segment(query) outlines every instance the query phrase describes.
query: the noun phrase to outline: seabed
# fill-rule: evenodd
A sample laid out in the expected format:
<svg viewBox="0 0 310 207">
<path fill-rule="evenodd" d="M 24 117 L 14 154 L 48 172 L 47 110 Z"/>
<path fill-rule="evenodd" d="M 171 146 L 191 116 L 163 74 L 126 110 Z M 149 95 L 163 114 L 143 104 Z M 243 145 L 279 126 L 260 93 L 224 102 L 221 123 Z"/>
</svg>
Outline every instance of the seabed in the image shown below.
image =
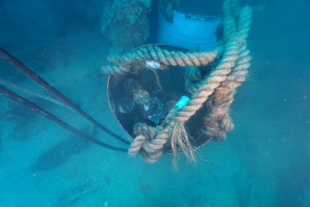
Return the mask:
<svg viewBox="0 0 310 207">
<path fill-rule="evenodd" d="M 155 164 L 145 164 L 141 158 L 132 158 L 126 153 L 112 151 L 93 144 L 87 144 L 76 152 L 73 147 L 64 148 L 62 158 L 66 157 L 66 153 L 73 153 L 60 164 L 51 158 L 46 160 L 51 164 L 44 169 L 33 169 L 29 168 L 45 151 L 70 138 L 75 137 L 71 133 L 4 96 L 0 96 L 0 207 L 34 206 L 84 206 L 208 206 L 212 207 L 233 206 L 310 206 L 310 168 L 309 159 L 310 133 L 309 86 L 310 74 L 308 70 L 310 55 L 309 44 L 310 28 L 304 25 L 310 25 L 309 15 L 309 3 L 300 1 L 292 6 L 290 1 L 285 0 L 281 5 L 274 3 L 267 4 L 264 11 L 254 14 L 253 23 L 248 39 L 252 57 L 248 80 L 237 90 L 231 110 L 231 114 L 235 127 L 224 142 L 211 142 L 196 152 L 197 164 L 187 164 L 181 155 L 177 172 L 171 163 L 172 156 L 164 155 Z M 83 25 L 77 25 L 63 29 L 65 34 L 54 33 L 47 36 L 45 41 L 41 36 L 38 41 L 35 35 L 14 33 L 1 35 L 1 45 L 35 71 L 56 88 L 105 126 L 119 135 L 125 137 L 110 110 L 107 102 L 106 87 L 107 78 L 100 74 L 100 67 L 105 64 L 109 45 L 96 28 Z M 20 94 L 38 104 L 79 129 L 89 131 L 90 123 L 76 113 L 64 107 L 22 92 Z M 0 59 L 0 78 L 36 92 L 44 94 L 56 99 L 32 81 L 16 71 L 4 61 Z M 90 135 L 114 146 L 128 147 L 95 127 Z M 18 25 L 24 29 L 27 25 Z"/>
</svg>

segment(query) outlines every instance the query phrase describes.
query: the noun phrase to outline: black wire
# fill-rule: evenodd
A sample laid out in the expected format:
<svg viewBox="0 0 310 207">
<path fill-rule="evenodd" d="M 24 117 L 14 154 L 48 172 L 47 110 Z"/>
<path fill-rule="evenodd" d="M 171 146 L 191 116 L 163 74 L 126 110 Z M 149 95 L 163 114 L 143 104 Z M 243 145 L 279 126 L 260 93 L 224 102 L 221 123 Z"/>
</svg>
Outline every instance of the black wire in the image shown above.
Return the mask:
<svg viewBox="0 0 310 207">
<path fill-rule="evenodd" d="M 123 148 L 120 148 L 112 146 L 94 138 L 73 127 L 60 119 L 37 105 L 31 102 L 15 93 L 4 87 L 0 85 L 0 93 L 15 101 L 20 103 L 26 106 L 36 112 L 40 114 L 49 119 L 55 123 L 65 128 L 75 134 L 85 139 L 103 147 L 116 151 L 127 152 L 127 149 Z"/>
<path fill-rule="evenodd" d="M 130 142 L 119 136 L 105 127 L 89 115 L 70 100 L 60 92 L 56 89 L 47 83 L 46 81 L 31 70 L 17 59 L 2 48 L 0 46 L 0 56 L 9 63 L 17 69 L 39 84 L 44 88 L 61 100 L 70 107 L 88 120 L 95 125 L 108 134 L 119 140 L 123 142 L 123 143 L 130 144 Z"/>
</svg>

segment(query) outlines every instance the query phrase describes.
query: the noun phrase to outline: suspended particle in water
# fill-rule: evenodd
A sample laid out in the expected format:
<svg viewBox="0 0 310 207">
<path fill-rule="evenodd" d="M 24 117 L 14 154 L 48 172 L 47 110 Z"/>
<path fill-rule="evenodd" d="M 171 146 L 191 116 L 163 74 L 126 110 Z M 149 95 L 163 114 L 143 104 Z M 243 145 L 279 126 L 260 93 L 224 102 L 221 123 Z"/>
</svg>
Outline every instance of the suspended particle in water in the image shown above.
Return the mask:
<svg viewBox="0 0 310 207">
<path fill-rule="evenodd" d="M 129 113 L 134 109 L 135 103 L 133 99 L 128 97 L 124 97 L 119 100 L 117 105 L 116 108 L 120 113 Z"/>
<path fill-rule="evenodd" d="M 146 103 L 150 97 L 150 96 L 147 91 L 143 90 L 138 90 L 134 95 L 134 100 L 137 104 L 142 105 Z"/>
<path fill-rule="evenodd" d="M 132 79 L 127 79 L 124 83 L 124 88 L 129 94 L 133 94 L 137 92 L 139 89 L 139 84 L 136 80 Z"/>
</svg>

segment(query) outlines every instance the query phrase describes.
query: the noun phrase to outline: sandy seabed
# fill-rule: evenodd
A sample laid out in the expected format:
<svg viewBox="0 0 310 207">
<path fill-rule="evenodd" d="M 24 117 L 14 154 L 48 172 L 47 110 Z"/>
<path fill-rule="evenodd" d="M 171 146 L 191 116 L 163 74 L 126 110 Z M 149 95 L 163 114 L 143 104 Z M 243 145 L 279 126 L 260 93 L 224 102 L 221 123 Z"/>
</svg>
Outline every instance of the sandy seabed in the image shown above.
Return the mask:
<svg viewBox="0 0 310 207">
<path fill-rule="evenodd" d="M 310 28 L 304 25 L 310 25 L 308 14 L 310 8 L 309 4 L 298 1 L 293 6 L 284 0 L 282 4 L 274 3 L 266 4 L 264 11 L 255 13 L 248 41 L 252 59 L 247 80 L 238 90 L 231 108 L 231 115 L 236 129 L 229 133 L 225 142 L 211 142 L 196 153 L 198 160 L 197 165 L 189 164 L 181 157 L 178 172 L 173 168 L 170 155 L 164 155 L 156 164 L 145 164 L 140 157 L 132 158 L 126 153 L 112 151 L 93 144 L 88 145 L 59 165 L 48 170 L 29 170 L 29 166 L 36 161 L 44 151 L 73 136 L 70 132 L 4 97 L 0 96 L 0 191 L 0 206 L 10 207 L 27 206 L 127 206 L 204 206 L 208 207 L 239 206 L 308 206 L 310 199 L 310 165 L 308 161 L 309 156 L 310 136 L 309 82 L 310 78 L 309 68 L 310 50 L 306 45 L 310 45 Z M 77 33 L 73 32 L 63 38 L 56 38 L 47 44 L 32 45 L 21 50 L 6 48 L 14 55 L 30 66 L 46 80 L 104 125 L 121 136 L 125 136 L 115 120 L 107 104 L 106 91 L 106 79 L 100 72 L 100 66 L 107 64 L 108 46 L 101 35 L 86 27 Z M 75 113 L 61 106 L 21 93 L 79 129 L 89 129 L 90 124 Z M 19 85 L 44 94 L 49 94 L 30 80 L 15 72 L 1 60 L 2 71 L 8 67 L 6 79 Z M 115 146 L 128 147 L 96 128 L 91 135 Z"/>
</svg>

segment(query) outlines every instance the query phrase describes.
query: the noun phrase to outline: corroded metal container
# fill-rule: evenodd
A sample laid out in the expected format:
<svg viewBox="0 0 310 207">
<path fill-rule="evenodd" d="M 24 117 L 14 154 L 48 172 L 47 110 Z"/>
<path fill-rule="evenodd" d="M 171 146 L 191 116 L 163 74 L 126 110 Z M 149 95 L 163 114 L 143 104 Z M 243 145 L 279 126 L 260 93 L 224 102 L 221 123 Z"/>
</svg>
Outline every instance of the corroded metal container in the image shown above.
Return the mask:
<svg viewBox="0 0 310 207">
<path fill-rule="evenodd" d="M 164 70 L 158 69 L 154 69 L 145 67 L 141 69 L 137 70 L 133 73 L 129 73 L 123 76 L 109 76 L 107 83 L 107 93 L 109 106 L 119 124 L 123 129 L 127 136 L 131 141 L 135 136 L 133 129 L 135 124 L 141 122 L 154 127 L 162 122 L 171 108 L 173 108 L 178 101 L 183 96 L 191 97 L 191 94 L 185 90 L 184 82 L 185 72 L 185 68 L 178 66 L 170 66 Z M 203 119 L 207 113 L 206 107 L 203 107 L 185 123 L 185 128 L 188 134 L 191 138 L 191 143 L 196 150 L 211 140 L 211 137 L 206 137 L 202 131 L 204 126 Z M 180 51 L 187 52 L 187 51 L 181 48 L 172 46 L 163 46 L 168 50 Z M 164 148 L 164 153 L 171 153 L 171 148 L 168 143 Z M 151 110 L 153 106 L 153 112 Z"/>
</svg>

